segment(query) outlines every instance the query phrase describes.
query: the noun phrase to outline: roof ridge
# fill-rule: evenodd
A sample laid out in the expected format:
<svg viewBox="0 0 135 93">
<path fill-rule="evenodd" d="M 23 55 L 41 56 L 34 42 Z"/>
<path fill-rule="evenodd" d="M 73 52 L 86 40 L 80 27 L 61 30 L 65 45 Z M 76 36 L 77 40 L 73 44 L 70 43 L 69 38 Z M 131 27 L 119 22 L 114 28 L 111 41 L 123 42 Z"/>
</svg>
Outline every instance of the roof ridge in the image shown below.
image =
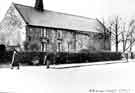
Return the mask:
<svg viewBox="0 0 135 93">
<path fill-rule="evenodd" d="M 53 12 L 61 14 L 66 15 L 77 17 L 88 19 L 92 20 L 96 20 L 96 18 L 94 19 L 95 18 L 91 18 L 87 17 L 74 14 L 67 13 L 54 11 L 54 10 L 45 9 L 43 10 Z M 14 5 L 20 5 L 26 7 L 34 8 L 34 7 L 26 5 L 16 3 L 12 2 Z"/>
</svg>

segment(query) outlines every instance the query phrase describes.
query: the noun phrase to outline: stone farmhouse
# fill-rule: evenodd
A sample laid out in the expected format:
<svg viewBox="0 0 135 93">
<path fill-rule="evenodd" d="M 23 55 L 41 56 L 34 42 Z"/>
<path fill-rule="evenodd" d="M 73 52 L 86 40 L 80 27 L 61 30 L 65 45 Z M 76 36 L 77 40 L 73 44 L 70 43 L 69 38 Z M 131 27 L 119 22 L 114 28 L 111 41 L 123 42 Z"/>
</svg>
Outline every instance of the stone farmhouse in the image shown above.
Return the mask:
<svg viewBox="0 0 135 93">
<path fill-rule="evenodd" d="M 19 45 L 22 50 L 26 51 L 32 51 L 30 45 L 34 45 L 36 43 L 37 46 L 36 51 L 47 52 L 78 52 L 82 50 L 82 49 L 97 50 L 110 50 L 111 46 L 110 39 L 110 34 L 106 33 L 104 29 L 104 25 L 97 19 L 93 19 L 85 17 L 74 15 L 63 13 L 48 10 L 44 9 L 43 2 L 43 0 L 37 0 L 35 1 L 35 5 L 34 7 L 13 3 L 12 3 L 4 17 L 1 23 L 1 30 L 4 34 L 5 35 L 4 44 L 7 46 L 15 46 Z"/>
</svg>

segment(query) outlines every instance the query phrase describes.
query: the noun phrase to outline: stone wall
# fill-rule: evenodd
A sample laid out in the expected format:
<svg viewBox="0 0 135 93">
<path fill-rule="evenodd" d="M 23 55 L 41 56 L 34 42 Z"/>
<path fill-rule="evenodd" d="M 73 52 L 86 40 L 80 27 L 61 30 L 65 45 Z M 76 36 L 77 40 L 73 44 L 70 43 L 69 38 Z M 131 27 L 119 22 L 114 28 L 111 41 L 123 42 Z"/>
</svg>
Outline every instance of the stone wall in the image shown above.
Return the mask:
<svg viewBox="0 0 135 93">
<path fill-rule="evenodd" d="M 5 15 L 5 16 L 1 23 L 0 34 L 1 35 L 0 38 L 0 43 L 2 43 L 8 46 L 13 46 L 20 45 L 22 48 L 23 50 L 23 42 L 24 42 L 26 38 L 26 34 L 25 31 L 26 33 L 25 27 L 26 25 L 24 21 L 16 9 L 13 4 L 12 4 Z"/>
<path fill-rule="evenodd" d="M 31 42 L 35 40 L 38 40 L 39 41 L 41 46 L 42 46 L 41 39 L 42 35 L 41 37 L 41 31 L 46 30 L 47 36 L 48 41 L 46 51 L 51 52 L 77 52 L 83 49 L 87 49 L 92 50 L 90 49 L 94 50 L 92 49 L 99 50 L 109 50 L 110 48 L 110 40 L 108 39 L 104 40 L 103 36 L 101 34 L 97 33 L 90 32 L 89 35 L 80 33 L 78 32 L 66 30 L 62 30 L 50 28 L 46 28 L 38 27 L 28 26 L 27 29 L 28 27 L 27 36 L 27 40 L 29 37 L 30 41 Z M 42 51 L 41 47 L 40 50 L 41 51 Z M 60 43 L 60 45 L 57 44 Z"/>
</svg>

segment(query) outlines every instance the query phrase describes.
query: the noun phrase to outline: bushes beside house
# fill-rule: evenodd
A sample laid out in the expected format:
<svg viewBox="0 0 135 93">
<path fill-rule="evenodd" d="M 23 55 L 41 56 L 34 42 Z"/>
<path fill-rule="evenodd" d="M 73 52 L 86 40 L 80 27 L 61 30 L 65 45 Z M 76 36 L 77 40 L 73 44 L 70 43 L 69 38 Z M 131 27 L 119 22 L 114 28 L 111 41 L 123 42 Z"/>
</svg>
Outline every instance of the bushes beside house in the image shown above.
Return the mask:
<svg viewBox="0 0 135 93">
<path fill-rule="evenodd" d="M 34 61 L 40 61 L 39 57 L 40 59 L 40 53 L 38 52 L 21 52 L 17 54 L 15 58 L 15 61 L 18 62 L 19 62 L 23 64 L 32 65 L 34 64 Z M 39 65 L 39 62 L 38 63 Z"/>
<path fill-rule="evenodd" d="M 35 52 L 40 50 L 40 42 L 36 40 L 34 40 L 30 42 L 26 41 L 24 43 L 24 50 L 27 51 L 31 51 L 31 52 L 35 51 Z"/>
<path fill-rule="evenodd" d="M 45 52 L 21 52 L 17 54 L 15 58 L 16 63 L 17 62 L 20 62 L 21 64 L 32 65 L 42 65 L 44 60 L 44 56 L 48 54 Z M 49 52 L 48 59 L 48 60 L 52 61 L 51 57 L 53 57 L 51 52 L 50 54 Z"/>
<path fill-rule="evenodd" d="M 56 54 L 56 55 L 52 53 L 40 52 L 21 52 L 17 54 L 15 58 L 15 61 L 18 62 L 19 62 L 23 64 L 31 65 L 36 64 L 42 65 L 44 60 L 44 56 L 47 55 L 48 55 L 47 58 L 47 60 L 51 61 L 51 64 L 64 64 L 79 63 L 91 62 L 104 61 L 116 60 L 120 60 L 122 57 L 120 51 L 119 53 L 113 52 L 103 52 L 87 53 L 69 53 L 61 52 Z M 4 57 L 5 60 L 6 58 L 5 62 L 9 62 L 11 61 L 13 52 L 12 51 L 8 51 L 8 53 L 7 51 Z M 0 60 L 2 60 L 1 58 Z"/>
<path fill-rule="evenodd" d="M 1 44 L 0 47 L 0 64 L 2 64 L 6 62 L 7 64 L 10 60 L 11 62 L 12 56 L 11 58 L 12 52 L 13 51 L 8 51 L 7 53 L 6 48 L 4 44 Z"/>
<path fill-rule="evenodd" d="M 12 58 L 12 56 L 13 52 L 11 51 L 5 51 L 7 52 L 0 53 L 0 64 L 3 63 L 1 64 L 6 63 L 7 63 L 11 62 Z"/>
<path fill-rule="evenodd" d="M 119 60 L 122 58 L 120 51 L 119 53 L 113 52 L 96 52 L 94 53 L 58 53 L 56 59 L 56 64 L 63 64 L 68 63 L 66 64 L 71 63 L 78 63 L 91 62 L 104 61 Z"/>
</svg>

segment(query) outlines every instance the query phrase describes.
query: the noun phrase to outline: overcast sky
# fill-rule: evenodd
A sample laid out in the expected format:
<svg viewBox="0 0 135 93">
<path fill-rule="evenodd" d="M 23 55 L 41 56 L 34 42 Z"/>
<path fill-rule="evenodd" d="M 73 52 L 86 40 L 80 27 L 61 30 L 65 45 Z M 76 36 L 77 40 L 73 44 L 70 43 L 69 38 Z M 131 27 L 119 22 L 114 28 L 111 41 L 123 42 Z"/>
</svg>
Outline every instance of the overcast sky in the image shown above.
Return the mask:
<svg viewBox="0 0 135 93">
<path fill-rule="evenodd" d="M 103 18 L 107 19 L 110 16 L 114 16 L 118 15 L 125 18 L 126 17 L 131 17 L 135 16 L 135 0 L 44 0 L 44 8 L 47 9 L 56 11 L 61 12 L 73 14 L 78 15 L 84 16 L 92 18 Z M 12 2 L 27 5 L 34 6 L 35 2 L 35 0 L 1 0 L 0 7 L 0 20 L 2 19 L 5 13 L 11 4 Z"/>
</svg>

